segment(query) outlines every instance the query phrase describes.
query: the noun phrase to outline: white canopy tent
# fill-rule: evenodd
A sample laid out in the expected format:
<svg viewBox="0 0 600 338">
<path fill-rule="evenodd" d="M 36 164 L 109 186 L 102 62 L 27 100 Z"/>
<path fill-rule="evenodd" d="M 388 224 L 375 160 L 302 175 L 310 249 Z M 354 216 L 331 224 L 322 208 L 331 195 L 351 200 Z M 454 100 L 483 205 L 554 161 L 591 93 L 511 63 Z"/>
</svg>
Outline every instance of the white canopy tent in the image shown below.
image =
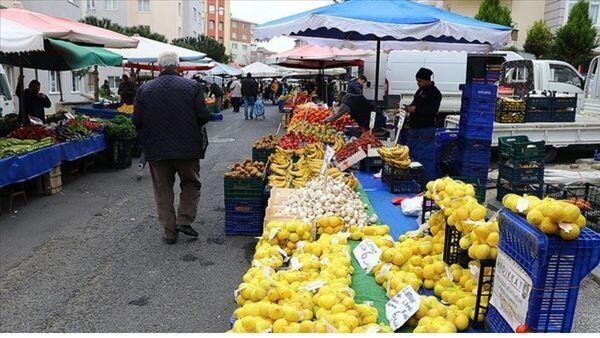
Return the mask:
<svg viewBox="0 0 600 338">
<path fill-rule="evenodd" d="M 0 22 L 0 30 L 3 34 L 0 34 L 0 40 L 1 52 L 6 53 L 26 52 L 35 51 L 44 51 L 44 36 L 43 32 L 31 29 L 16 22 L 11 20 L 6 20 L 2 19 Z"/>
<path fill-rule="evenodd" d="M 275 68 L 260 62 L 255 62 L 241 69 L 243 77 L 246 73 L 251 73 L 252 77 L 258 78 L 265 77 L 278 77 L 282 75 L 280 71 Z"/>
<path fill-rule="evenodd" d="M 142 37 L 138 35 L 131 37 L 139 42 L 137 48 L 113 49 L 108 50 L 123 56 L 124 62 L 137 63 L 156 63 L 159 55 L 165 52 L 176 52 L 180 61 L 197 61 L 201 60 L 210 61 L 210 59 L 206 58 L 206 54 L 201 52 L 195 51 L 165 43 Z"/>
</svg>

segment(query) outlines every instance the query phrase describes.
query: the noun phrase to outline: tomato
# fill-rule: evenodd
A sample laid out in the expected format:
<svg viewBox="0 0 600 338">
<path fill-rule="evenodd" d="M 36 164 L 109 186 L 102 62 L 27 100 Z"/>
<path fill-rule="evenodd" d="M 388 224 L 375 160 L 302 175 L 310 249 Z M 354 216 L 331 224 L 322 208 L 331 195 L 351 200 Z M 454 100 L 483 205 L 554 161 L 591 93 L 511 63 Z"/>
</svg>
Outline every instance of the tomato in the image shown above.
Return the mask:
<svg viewBox="0 0 600 338">
<path fill-rule="evenodd" d="M 522 324 L 518 326 L 516 330 L 516 333 L 528 333 L 529 331 L 529 329 L 527 325 L 526 324 Z"/>
</svg>

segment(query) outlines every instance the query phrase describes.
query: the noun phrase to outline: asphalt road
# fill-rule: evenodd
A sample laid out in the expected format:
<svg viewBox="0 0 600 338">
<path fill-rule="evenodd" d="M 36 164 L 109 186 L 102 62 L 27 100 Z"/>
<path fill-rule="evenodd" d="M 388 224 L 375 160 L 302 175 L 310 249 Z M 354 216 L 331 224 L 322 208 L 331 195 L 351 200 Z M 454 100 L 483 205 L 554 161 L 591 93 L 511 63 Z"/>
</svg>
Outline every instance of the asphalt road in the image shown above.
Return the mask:
<svg viewBox="0 0 600 338">
<path fill-rule="evenodd" d="M 224 220 L 222 175 L 229 164 L 251 156 L 251 143 L 260 136 L 277 131 L 279 116 L 274 107 L 268 106 L 266 121 L 243 121 L 243 114 L 224 113 L 225 121 L 209 124 L 210 145 L 206 159 L 201 162 L 202 195 L 197 221 L 192 225 L 201 233 L 199 240 L 180 240 L 177 245 L 167 246 L 161 242 L 162 231 L 157 221 L 148 171 L 142 181 L 135 181 L 135 167 L 120 171 L 100 170 L 75 179 L 65 184 L 63 192 L 54 196 L 34 198 L 25 206 L 20 206 L 17 213 L 0 216 L 0 332 L 222 332 L 229 329 L 229 319 L 235 307 L 233 294 L 252 257 L 255 240 L 251 237 L 226 237 L 223 232 Z M 589 277 L 582 283 L 574 330 L 581 332 L 600 332 L 599 317 L 600 285 Z"/>
</svg>

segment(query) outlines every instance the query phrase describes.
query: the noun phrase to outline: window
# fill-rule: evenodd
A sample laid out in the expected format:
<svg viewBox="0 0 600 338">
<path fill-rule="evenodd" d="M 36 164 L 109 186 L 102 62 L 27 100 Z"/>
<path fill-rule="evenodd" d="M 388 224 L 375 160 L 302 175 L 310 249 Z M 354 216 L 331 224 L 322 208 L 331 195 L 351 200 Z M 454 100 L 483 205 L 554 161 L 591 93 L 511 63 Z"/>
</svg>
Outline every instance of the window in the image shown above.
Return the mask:
<svg viewBox="0 0 600 338">
<path fill-rule="evenodd" d="M 77 75 L 75 72 L 71 72 L 71 77 L 72 83 L 71 92 L 76 93 L 80 92 L 80 84 L 81 80 Z"/>
<path fill-rule="evenodd" d="M 247 35 L 246 34 L 242 34 L 242 40 L 246 41 L 247 39 Z"/>
<path fill-rule="evenodd" d="M 193 37 L 197 37 L 197 35 L 198 35 L 196 31 L 195 30 L 192 32 L 193 36 Z"/>
<path fill-rule="evenodd" d="M 568 66 L 557 64 L 550 64 L 550 82 L 556 82 L 570 84 L 578 87 L 583 88 L 583 82 L 576 72 Z"/>
<path fill-rule="evenodd" d="M 235 32 L 232 32 L 232 39 L 237 39 L 237 32 L 233 31 Z"/>
<path fill-rule="evenodd" d="M 96 8 L 96 4 L 95 0 L 86 0 L 86 4 L 87 12 L 95 12 Z"/>
<path fill-rule="evenodd" d="M 149 12 L 150 10 L 150 0 L 137 0 L 137 8 L 138 12 Z"/>
<path fill-rule="evenodd" d="M 219 15 L 224 15 L 224 8 L 223 7 L 219 7 Z"/>
<path fill-rule="evenodd" d="M 213 5 L 209 5 L 209 13 L 214 13 L 215 11 L 215 6 Z"/>
<path fill-rule="evenodd" d="M 178 37 L 182 37 L 182 27 L 178 27 Z"/>
<path fill-rule="evenodd" d="M 182 4 L 180 1 L 178 4 L 178 16 L 182 16 L 183 12 L 182 14 Z"/>
<path fill-rule="evenodd" d="M 224 27 L 224 26 L 223 22 L 219 22 L 218 27 L 220 28 L 217 28 L 221 31 L 223 31 Z"/>
<path fill-rule="evenodd" d="M 197 8 L 193 7 L 193 20 L 194 22 L 198 21 L 197 18 L 197 14 L 198 14 L 196 9 Z"/>
<path fill-rule="evenodd" d="M 66 1 L 73 5 L 78 7 L 79 5 L 79 0 L 68 0 Z"/>
<path fill-rule="evenodd" d="M 223 42 L 223 38 L 219 38 L 218 41 L 220 44 L 223 44 L 224 40 Z"/>
<path fill-rule="evenodd" d="M 235 29 L 237 29 L 238 23 L 237 25 L 237 21 L 232 21 L 232 27 Z"/>
<path fill-rule="evenodd" d="M 528 73 L 528 69 L 524 66 L 519 66 L 515 65 L 510 67 L 506 69 L 504 80 L 505 84 L 519 83 L 523 83 L 527 82 Z"/>
<path fill-rule="evenodd" d="M 211 30 L 215 28 L 215 21 L 211 20 L 209 22 L 208 28 L 211 29 Z"/>
<path fill-rule="evenodd" d="M 247 45 L 242 45 L 242 49 L 243 51 L 247 51 Z"/>
<path fill-rule="evenodd" d="M 105 10 L 118 10 L 118 0 L 105 0 Z"/>
<path fill-rule="evenodd" d="M 237 46 L 238 47 L 237 43 L 232 43 L 232 48 L 233 50 L 237 50 Z"/>
<path fill-rule="evenodd" d="M 48 73 L 48 77 L 49 93 L 57 93 L 59 92 L 58 88 L 58 79 L 59 73 L 56 71 L 49 71 Z"/>
<path fill-rule="evenodd" d="M 120 77 L 116 76 L 108 76 L 107 79 L 108 79 L 110 88 L 114 90 L 118 89 L 120 82 Z"/>
</svg>

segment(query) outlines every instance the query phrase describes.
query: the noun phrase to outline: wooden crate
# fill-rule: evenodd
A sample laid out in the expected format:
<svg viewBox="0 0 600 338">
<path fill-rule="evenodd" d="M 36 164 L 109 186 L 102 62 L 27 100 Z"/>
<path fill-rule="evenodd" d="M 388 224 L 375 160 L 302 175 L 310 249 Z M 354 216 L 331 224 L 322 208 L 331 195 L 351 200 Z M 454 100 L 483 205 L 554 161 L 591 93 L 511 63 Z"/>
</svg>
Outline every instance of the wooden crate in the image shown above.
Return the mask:
<svg viewBox="0 0 600 338">
<path fill-rule="evenodd" d="M 49 173 L 42 175 L 42 190 L 45 195 L 53 195 L 61 191 L 62 191 L 62 184 L 61 171 L 60 166 L 55 166 Z"/>
</svg>

